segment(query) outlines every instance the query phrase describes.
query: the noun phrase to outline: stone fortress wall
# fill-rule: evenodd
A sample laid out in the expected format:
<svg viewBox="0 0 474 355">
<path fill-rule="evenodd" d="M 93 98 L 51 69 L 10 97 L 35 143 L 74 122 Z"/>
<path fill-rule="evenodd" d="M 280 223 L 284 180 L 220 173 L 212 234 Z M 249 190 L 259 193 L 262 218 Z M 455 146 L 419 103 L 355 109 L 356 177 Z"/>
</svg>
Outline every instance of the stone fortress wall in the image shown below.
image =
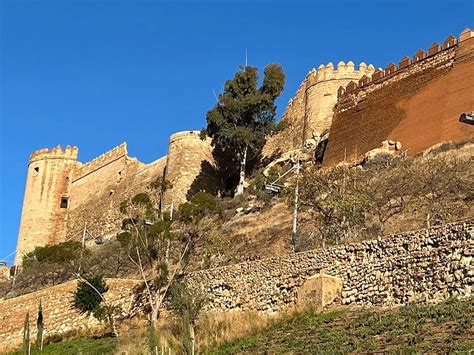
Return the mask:
<svg viewBox="0 0 474 355">
<path fill-rule="evenodd" d="M 190 273 L 185 276 L 186 280 L 195 287 L 205 290 L 209 296 L 208 310 L 225 311 L 240 311 L 253 310 L 265 312 L 278 311 L 297 304 L 299 293 L 304 292 L 305 282 L 313 275 L 322 273 L 342 279 L 341 304 L 370 305 L 397 305 L 415 302 L 437 302 L 451 296 L 462 298 L 472 296 L 474 281 L 474 221 L 470 220 L 428 229 L 399 234 L 378 239 L 302 252 L 289 256 L 270 258 Z M 93 330 L 99 325 L 93 318 L 80 315 L 70 307 L 71 293 L 75 288 L 75 281 L 63 284 L 11 299 L 0 301 L 0 346 L 14 347 L 20 344 L 24 318 L 27 312 L 34 318 L 39 300 L 42 299 L 47 335 L 66 334 L 73 329 Z M 110 290 L 106 296 L 121 308 L 125 314 L 130 309 L 132 290 L 138 280 L 107 280 Z M 34 321 L 30 321 L 33 337 L 35 337 Z"/>
<path fill-rule="evenodd" d="M 202 190 L 217 192 L 213 190 L 221 185 L 217 179 L 215 161 L 212 154 L 211 138 L 207 138 L 203 141 L 200 137 L 200 131 L 183 131 L 170 136 L 165 175 L 167 180 L 172 184 L 173 188 L 165 192 L 164 197 L 164 208 L 169 209 L 173 205 L 174 209 L 181 203 L 185 201 L 195 193 Z"/>
<path fill-rule="evenodd" d="M 77 159 L 78 147 L 68 147 L 63 151 L 59 146 L 52 149 L 42 149 L 31 154 L 28 166 L 28 172 L 15 263 L 20 264 L 25 254 L 31 251 L 37 246 L 59 243 L 71 239 L 80 240 L 83 231 L 87 228 L 87 238 L 108 237 L 118 232 L 124 217 L 119 211 L 120 203 L 138 193 L 147 190 L 151 182 L 160 177 L 171 180 L 174 186 L 166 194 L 167 201 L 173 201 L 175 206 L 185 202 L 188 192 L 210 189 L 215 189 L 216 184 L 211 182 L 209 178 L 204 178 L 201 170 L 203 166 L 214 166 L 209 140 L 201 140 L 197 131 L 187 131 L 173 135 L 170 140 L 169 150 L 172 160 L 165 156 L 149 164 L 143 163 L 134 158 L 128 156 L 126 143 L 121 144 L 88 163 L 82 164 Z M 157 202 L 158 196 L 152 196 L 153 201 Z M 200 184 L 192 184 L 196 180 L 200 180 Z"/>
<path fill-rule="evenodd" d="M 42 149 L 32 153 L 29 160 L 27 177 L 18 241 L 16 263 L 21 262 L 22 254 L 33 249 L 36 245 L 55 244 L 61 242 L 67 231 L 66 225 L 67 215 L 67 209 L 60 208 L 61 199 L 69 194 L 71 186 L 71 173 L 76 165 L 78 151 L 76 147 L 68 147 L 63 151 L 59 146 L 51 149 Z"/>
<path fill-rule="evenodd" d="M 263 150 L 263 158 L 275 157 L 302 147 L 305 141 L 329 129 L 329 138 L 323 164 L 330 165 L 346 160 L 356 159 L 388 139 L 401 142 L 402 148 L 412 155 L 443 141 L 465 139 L 474 137 L 474 126 L 458 122 L 461 112 L 474 111 L 474 36 L 472 30 L 464 30 L 459 40 L 451 36 L 441 45 L 433 44 L 427 52 L 419 50 L 412 59 L 404 57 L 398 67 L 392 63 L 384 70 L 362 63 L 356 69 L 354 63 L 339 62 L 336 70 L 332 63 L 311 70 L 288 105 L 282 119 L 288 127 L 270 137 Z M 175 208 L 196 192 L 203 190 L 215 193 L 222 182 L 217 180 L 215 163 L 209 139 L 201 140 L 197 131 L 185 131 L 170 136 L 168 156 L 146 165 L 128 156 L 125 143 L 86 164 L 77 161 L 77 148 L 68 147 L 63 151 L 60 147 L 36 151 L 30 157 L 17 251 L 16 264 L 20 263 L 24 254 L 41 245 L 60 242 L 78 236 L 86 227 L 90 236 L 109 236 L 117 231 L 123 218 L 117 210 L 121 202 L 146 188 L 155 177 L 164 176 L 174 187 L 166 192 L 163 199 L 165 209 Z M 62 199 L 66 199 L 66 208 L 61 207 Z"/>
<path fill-rule="evenodd" d="M 404 56 L 398 64 L 390 63 L 385 69 L 379 68 L 371 75 L 362 76 L 359 81 L 352 81 L 340 89 L 329 136 L 329 142 L 324 158 L 324 165 L 329 165 L 348 160 L 358 160 L 369 150 L 380 147 L 381 142 L 386 140 L 399 141 L 403 149 L 411 155 L 419 153 L 440 142 L 465 140 L 474 136 L 474 126 L 459 122 L 460 114 L 474 111 L 474 32 L 467 28 L 459 37 L 449 36 L 441 45 L 435 42 L 426 52 L 420 49 L 411 57 Z"/>
<path fill-rule="evenodd" d="M 189 283 L 211 294 L 209 308 L 222 311 L 239 310 L 278 311 L 297 303 L 299 289 L 310 276 L 321 273 L 342 278 L 341 302 L 345 304 L 374 305 L 396 305 L 414 302 L 437 302 L 450 296 L 461 297 L 469 297 L 474 291 L 474 221 L 454 223 L 439 227 L 400 234 L 372 240 L 297 253 L 290 256 L 276 257 L 191 273 L 187 278 Z"/>
<path fill-rule="evenodd" d="M 350 81 L 357 80 L 364 76 L 371 75 L 375 70 L 373 65 L 368 65 L 361 61 L 357 69 L 352 61 L 345 63 L 340 60 L 336 70 L 331 62 L 326 65 L 321 64 L 316 71 L 315 67 L 309 71 L 307 76 L 301 84 L 295 95 L 289 102 L 283 115 L 282 120 L 287 128 L 269 138 L 263 150 L 263 157 L 270 157 L 302 147 L 305 140 L 313 137 L 313 135 L 319 135 L 330 128 L 332 121 L 333 113 L 333 109 L 337 101 L 339 86 L 346 86 Z"/>
</svg>

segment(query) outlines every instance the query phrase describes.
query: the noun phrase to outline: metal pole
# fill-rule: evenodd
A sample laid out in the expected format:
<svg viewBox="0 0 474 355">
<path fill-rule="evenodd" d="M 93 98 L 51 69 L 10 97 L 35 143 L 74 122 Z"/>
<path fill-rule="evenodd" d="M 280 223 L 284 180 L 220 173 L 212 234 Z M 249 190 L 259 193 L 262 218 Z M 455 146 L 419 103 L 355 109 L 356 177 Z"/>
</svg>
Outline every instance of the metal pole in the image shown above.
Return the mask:
<svg viewBox="0 0 474 355">
<path fill-rule="evenodd" d="M 299 183 L 299 170 L 300 172 L 299 156 L 297 156 L 296 167 L 296 183 L 294 199 L 292 229 L 291 245 L 292 253 L 296 253 L 296 248 L 297 228 L 297 219 L 298 205 Z"/>
</svg>

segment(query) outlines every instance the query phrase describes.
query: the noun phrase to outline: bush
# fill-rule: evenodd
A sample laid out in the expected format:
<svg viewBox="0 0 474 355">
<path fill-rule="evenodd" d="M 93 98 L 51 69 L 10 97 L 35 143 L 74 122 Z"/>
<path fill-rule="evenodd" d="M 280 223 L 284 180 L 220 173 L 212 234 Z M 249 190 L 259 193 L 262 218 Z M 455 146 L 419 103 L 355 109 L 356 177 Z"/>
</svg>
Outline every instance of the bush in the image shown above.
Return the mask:
<svg viewBox="0 0 474 355">
<path fill-rule="evenodd" d="M 79 241 L 68 241 L 55 245 L 48 245 L 41 247 L 36 247 L 33 252 L 28 253 L 23 259 L 23 267 L 26 269 L 30 268 L 37 263 L 63 263 L 68 261 L 75 260 L 79 259 L 81 253 L 80 252 L 82 245 Z"/>
<path fill-rule="evenodd" d="M 212 215 L 221 214 L 222 210 L 222 206 L 220 201 L 217 198 L 210 194 L 205 192 L 199 192 L 194 195 L 190 201 L 185 203 L 180 206 L 179 211 L 179 218 L 183 221 L 190 221 L 194 219 L 198 220 L 202 218 L 206 215 Z"/>
</svg>

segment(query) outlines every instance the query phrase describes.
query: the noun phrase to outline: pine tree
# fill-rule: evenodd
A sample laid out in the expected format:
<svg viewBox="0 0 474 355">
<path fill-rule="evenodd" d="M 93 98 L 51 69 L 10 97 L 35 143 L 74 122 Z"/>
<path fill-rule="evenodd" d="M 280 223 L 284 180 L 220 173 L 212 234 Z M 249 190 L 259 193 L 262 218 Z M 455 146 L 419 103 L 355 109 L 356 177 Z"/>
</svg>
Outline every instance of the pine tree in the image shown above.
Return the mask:
<svg viewBox="0 0 474 355">
<path fill-rule="evenodd" d="M 240 67 L 233 79 L 228 80 L 225 84 L 223 93 L 220 94 L 217 104 L 206 114 L 207 124 L 206 129 L 202 131 L 202 136 L 208 136 L 212 138 L 212 142 L 219 167 L 221 174 L 234 181 L 233 186 L 238 180 L 236 194 L 242 194 L 246 172 L 249 163 L 258 161 L 267 135 L 275 128 L 274 120 L 276 112 L 275 100 L 282 92 L 285 81 L 285 73 L 279 64 L 269 64 L 264 71 L 264 77 L 262 85 L 258 88 L 258 69 L 251 66 Z"/>
<path fill-rule="evenodd" d="M 24 323 L 23 338 L 23 352 L 25 355 L 29 355 L 30 353 L 30 337 L 29 318 L 29 312 L 27 312 Z"/>
<path fill-rule="evenodd" d="M 42 351 L 43 343 L 43 337 L 44 325 L 43 320 L 44 322 L 42 307 L 42 303 L 40 298 L 38 310 L 37 325 L 37 337 L 36 346 L 38 350 Z"/>
</svg>

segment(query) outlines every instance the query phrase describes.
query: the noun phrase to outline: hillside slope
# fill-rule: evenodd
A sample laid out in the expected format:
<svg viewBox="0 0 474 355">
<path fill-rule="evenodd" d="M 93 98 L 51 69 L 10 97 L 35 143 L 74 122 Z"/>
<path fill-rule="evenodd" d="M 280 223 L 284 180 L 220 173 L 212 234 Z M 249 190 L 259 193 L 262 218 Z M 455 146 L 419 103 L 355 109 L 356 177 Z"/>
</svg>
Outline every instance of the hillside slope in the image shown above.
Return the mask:
<svg viewBox="0 0 474 355">
<path fill-rule="evenodd" d="M 456 351 L 474 351 L 474 329 L 473 325 L 474 311 L 474 298 L 463 301 L 452 299 L 437 305 L 409 305 L 394 310 L 360 309 L 338 309 L 322 313 L 307 310 L 279 319 L 260 331 L 224 345 L 211 352 L 220 354 L 253 353 L 279 354 L 284 353 L 333 353 L 352 354 L 377 352 L 390 353 L 446 353 Z"/>
</svg>

